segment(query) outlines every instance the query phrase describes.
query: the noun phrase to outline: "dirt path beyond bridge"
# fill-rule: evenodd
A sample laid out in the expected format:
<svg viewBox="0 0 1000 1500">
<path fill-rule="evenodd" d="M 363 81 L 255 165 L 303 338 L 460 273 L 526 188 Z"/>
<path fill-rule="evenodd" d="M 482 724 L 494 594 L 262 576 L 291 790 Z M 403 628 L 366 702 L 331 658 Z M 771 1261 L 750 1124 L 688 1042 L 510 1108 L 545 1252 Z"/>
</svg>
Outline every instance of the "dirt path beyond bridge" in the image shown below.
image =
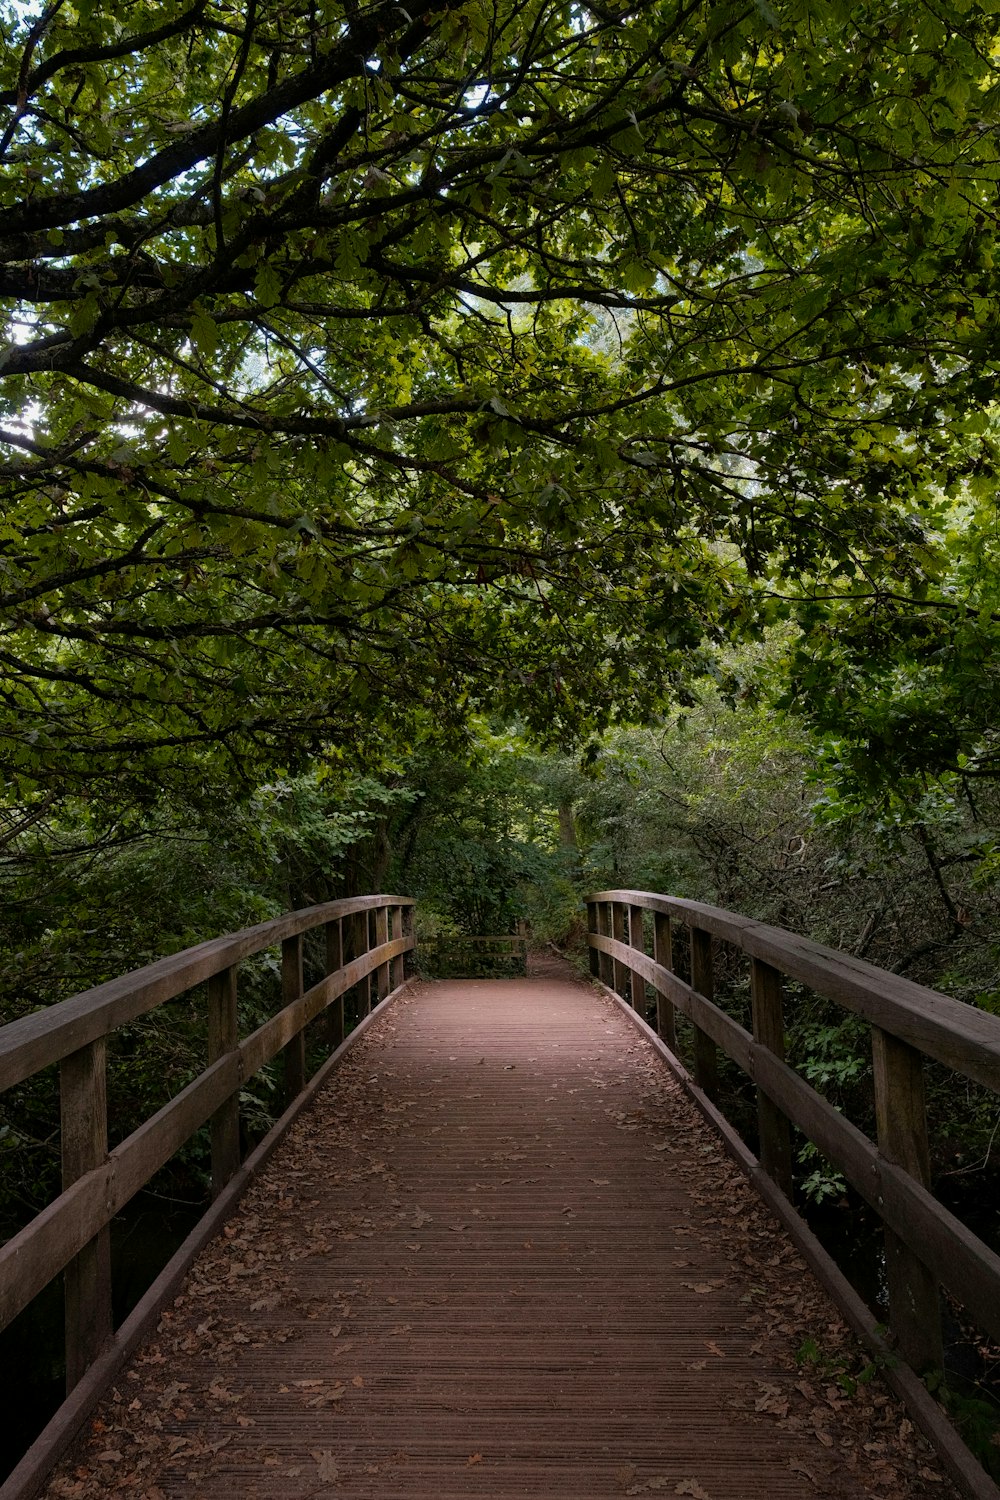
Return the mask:
<svg viewBox="0 0 1000 1500">
<path fill-rule="evenodd" d="M 612 1002 L 585 984 L 554 976 L 545 980 L 419 983 L 378 1017 L 294 1126 L 217 1241 L 197 1260 L 178 1299 L 45 1491 L 52 1498 L 128 1495 L 136 1500 L 286 1500 L 405 1495 L 411 1500 L 687 1496 L 700 1500 L 862 1500 L 954 1500 L 955 1490 L 896 1402 L 875 1377 L 825 1295 L 650 1046 Z"/>
</svg>

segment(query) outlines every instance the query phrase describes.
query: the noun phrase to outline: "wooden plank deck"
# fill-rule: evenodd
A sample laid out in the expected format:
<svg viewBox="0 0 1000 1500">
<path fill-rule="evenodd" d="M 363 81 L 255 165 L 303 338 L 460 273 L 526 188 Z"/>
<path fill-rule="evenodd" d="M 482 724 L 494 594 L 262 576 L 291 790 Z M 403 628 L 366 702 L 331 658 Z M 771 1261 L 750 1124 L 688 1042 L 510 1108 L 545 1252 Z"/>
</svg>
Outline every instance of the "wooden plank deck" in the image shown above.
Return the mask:
<svg viewBox="0 0 1000 1500">
<path fill-rule="evenodd" d="M 834 1309 L 653 1051 L 609 1000 L 581 982 L 454 981 L 414 986 L 378 1019 L 276 1153 L 219 1240 L 196 1263 L 177 1302 L 44 1492 L 50 1497 L 125 1495 L 141 1500 L 313 1500 L 320 1496 L 541 1497 L 695 1496 L 695 1500 L 952 1498 L 956 1493 L 927 1447 L 877 1380 L 847 1397 L 835 1375 L 864 1363 Z M 807 1338 L 821 1349 L 825 1367 L 795 1362 Z"/>
</svg>

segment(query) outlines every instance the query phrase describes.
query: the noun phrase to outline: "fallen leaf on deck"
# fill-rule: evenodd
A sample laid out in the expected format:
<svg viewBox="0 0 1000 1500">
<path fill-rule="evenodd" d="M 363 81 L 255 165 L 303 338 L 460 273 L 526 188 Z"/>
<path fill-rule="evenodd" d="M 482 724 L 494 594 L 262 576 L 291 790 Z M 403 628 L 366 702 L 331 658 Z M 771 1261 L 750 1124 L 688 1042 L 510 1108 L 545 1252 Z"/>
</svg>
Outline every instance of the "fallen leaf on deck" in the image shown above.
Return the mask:
<svg viewBox="0 0 1000 1500">
<path fill-rule="evenodd" d="M 675 1494 L 695 1497 L 695 1500 L 712 1500 L 708 1494 L 695 1479 L 683 1480 L 676 1486 Z"/>
<path fill-rule="evenodd" d="M 482 1462 L 482 1454 L 477 1452 L 469 1456 L 466 1466 L 472 1466 Z"/>
<path fill-rule="evenodd" d="M 332 1451 L 328 1450 L 311 1450 L 310 1455 L 316 1463 L 318 1471 L 318 1476 L 321 1481 L 327 1483 L 336 1483 L 339 1478 L 339 1468 Z"/>
</svg>

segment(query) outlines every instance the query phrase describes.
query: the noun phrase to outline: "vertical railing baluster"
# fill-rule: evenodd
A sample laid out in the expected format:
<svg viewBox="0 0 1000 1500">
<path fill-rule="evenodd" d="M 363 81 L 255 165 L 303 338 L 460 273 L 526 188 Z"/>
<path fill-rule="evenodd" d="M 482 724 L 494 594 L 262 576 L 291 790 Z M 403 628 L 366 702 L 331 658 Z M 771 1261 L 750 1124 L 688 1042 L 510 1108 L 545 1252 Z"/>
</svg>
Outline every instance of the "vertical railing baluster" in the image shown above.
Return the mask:
<svg viewBox="0 0 1000 1500">
<path fill-rule="evenodd" d="M 403 937 L 412 938 L 414 933 L 414 906 L 408 903 L 402 909 L 402 925 Z M 403 956 L 403 977 L 412 972 L 415 962 L 416 954 L 414 949 L 410 949 Z"/>
<path fill-rule="evenodd" d="M 756 957 L 751 957 L 751 992 L 754 1039 L 780 1059 L 784 1059 L 785 1047 L 782 994 L 782 977 L 779 971 Z M 760 1160 L 766 1171 L 789 1198 L 792 1194 L 791 1140 L 789 1122 L 779 1107 L 758 1087 L 758 1115 L 760 1142 Z"/>
<path fill-rule="evenodd" d="M 60 1066 L 61 1154 L 63 1190 L 107 1159 L 107 1129 L 106 1039 L 101 1037 L 63 1059 Z M 107 1225 L 66 1265 L 64 1276 L 65 1305 L 66 1390 L 71 1392 L 112 1336 L 113 1328 L 110 1244 L 110 1231 Z"/>
<path fill-rule="evenodd" d="M 666 970 L 674 971 L 671 919 L 667 913 L 654 911 L 654 961 Z M 676 1052 L 676 1028 L 675 1009 L 671 1000 L 657 991 L 656 1004 L 656 1022 L 658 1035 L 672 1052 Z"/>
<path fill-rule="evenodd" d="M 381 906 L 374 912 L 375 926 L 375 946 L 381 946 L 388 942 L 389 928 L 389 915 L 388 910 L 385 906 Z M 375 1004 L 379 1003 L 388 994 L 391 987 L 390 980 L 390 965 L 388 960 L 377 968 L 375 982 Z"/>
<path fill-rule="evenodd" d="M 282 1005 L 287 1006 L 303 994 L 303 947 L 301 933 L 282 940 Z M 290 1102 L 305 1087 L 305 1032 L 303 1027 L 282 1049 L 284 1068 L 284 1088 L 286 1102 Z"/>
<path fill-rule="evenodd" d="M 210 1065 L 236 1048 L 238 1041 L 237 986 L 238 966 L 234 965 L 210 977 L 208 984 L 208 1058 Z M 210 1123 L 212 1197 L 216 1198 L 240 1167 L 240 1132 L 239 1087 L 212 1115 Z"/>
<path fill-rule="evenodd" d="M 361 982 L 361 1010 L 362 1018 L 370 1013 L 377 1000 L 377 975 L 375 971 L 370 971 Z M 362 925 L 362 951 L 366 954 L 371 952 L 377 941 L 374 914 L 369 908 L 360 914 Z"/>
<path fill-rule="evenodd" d="M 390 921 L 389 934 L 392 941 L 399 941 L 403 935 L 403 908 L 397 905 L 390 908 Z M 403 955 L 399 954 L 391 960 L 390 971 L 390 985 L 392 990 L 397 989 L 404 981 L 404 968 Z"/>
<path fill-rule="evenodd" d="M 599 921 L 598 903 L 589 900 L 587 907 L 588 935 L 598 934 L 600 930 Z M 589 945 L 589 962 L 591 977 L 600 978 L 600 954 L 597 948 Z"/>
<path fill-rule="evenodd" d="M 625 944 L 627 940 L 626 929 L 626 906 L 617 900 L 611 903 L 612 927 L 612 936 L 618 943 Z M 622 999 L 626 998 L 629 972 L 625 964 L 619 958 L 614 958 L 612 967 L 613 973 L 613 988 Z"/>
<path fill-rule="evenodd" d="M 881 1153 L 925 1187 L 930 1186 L 930 1156 L 927 1127 L 922 1057 L 917 1050 L 879 1027 L 872 1027 L 873 1070 L 878 1142 Z M 943 1346 L 940 1296 L 936 1279 L 922 1261 L 890 1228 L 884 1229 L 890 1325 L 898 1340 L 901 1355 L 919 1372 L 943 1369 Z"/>
<path fill-rule="evenodd" d="M 629 906 L 628 911 L 629 946 L 640 952 L 645 953 L 643 908 L 639 906 Z M 631 974 L 631 1003 L 638 1015 L 644 1020 L 646 1019 L 646 982 L 644 977 L 633 972 Z"/>
<path fill-rule="evenodd" d="M 714 1001 L 714 971 L 712 937 L 710 933 L 693 926 L 690 930 L 692 988 L 709 1001 Z M 693 1030 L 693 1067 L 695 1082 L 713 1102 L 718 1096 L 718 1054 L 716 1044 L 696 1023 Z"/>
<path fill-rule="evenodd" d="M 353 912 L 347 919 L 346 933 L 348 944 L 347 960 L 352 961 L 361 957 L 367 952 L 367 912 Z M 353 1028 L 366 1012 L 363 998 L 368 994 L 367 977 L 352 986 L 348 992 L 349 1007 L 348 1018 Z"/>
<path fill-rule="evenodd" d="M 325 963 L 327 975 L 335 974 L 343 967 L 344 959 L 343 918 L 338 918 L 325 923 L 326 952 Z M 328 1004 L 326 1011 L 326 1023 L 327 1043 L 332 1051 L 342 1044 L 344 1037 L 344 996 L 341 994 Z"/>
<path fill-rule="evenodd" d="M 612 933 L 611 904 L 607 902 L 599 902 L 597 906 L 598 931 L 602 936 L 610 937 Z M 614 979 L 613 964 L 610 955 L 602 951 L 600 955 L 599 967 L 601 980 L 607 987 L 612 988 Z"/>
</svg>

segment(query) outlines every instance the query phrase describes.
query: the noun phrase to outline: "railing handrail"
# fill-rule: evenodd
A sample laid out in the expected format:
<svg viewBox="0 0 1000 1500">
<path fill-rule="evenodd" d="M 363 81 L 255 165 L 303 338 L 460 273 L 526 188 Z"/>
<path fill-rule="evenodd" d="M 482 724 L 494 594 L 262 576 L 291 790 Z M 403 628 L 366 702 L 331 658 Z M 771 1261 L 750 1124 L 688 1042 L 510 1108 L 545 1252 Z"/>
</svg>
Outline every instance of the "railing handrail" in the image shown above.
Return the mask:
<svg viewBox="0 0 1000 1500">
<path fill-rule="evenodd" d="M 647 983 L 656 995 L 656 1031 L 672 1051 L 676 1045 L 675 1008 L 694 1024 L 694 1083 L 718 1106 L 717 1049 L 724 1051 L 756 1085 L 761 1165 L 783 1194 L 792 1194 L 791 1124 L 802 1131 L 880 1216 L 886 1229 L 890 1323 L 904 1358 L 919 1370 L 943 1364 L 939 1285 L 949 1288 L 992 1337 L 1000 1339 L 1000 1257 L 932 1196 L 922 1057 L 928 1056 L 994 1089 L 1000 1089 L 1000 1018 L 797 935 L 712 906 L 651 892 L 615 888 L 587 897 L 592 971 L 646 1019 Z M 867 1019 L 871 1026 L 877 1145 L 785 1062 L 782 980 L 786 976 Z M 713 938 L 749 955 L 752 1033 L 715 1002 Z M 674 972 L 673 922 L 682 921 L 690 931 L 690 984 Z M 653 913 L 652 954 L 648 953 L 643 912 Z"/>
<path fill-rule="evenodd" d="M 589 895 L 588 902 L 618 902 L 675 917 L 769 963 L 786 975 L 859 1015 L 937 1061 L 995 1090 L 1000 1090 L 1000 1018 L 967 1003 L 786 930 L 709 905 L 655 893 L 618 888 Z"/>
<path fill-rule="evenodd" d="M 191 989 L 258 952 L 333 920 L 387 906 L 410 907 L 414 899 L 390 894 L 341 899 L 304 908 L 233 933 L 219 936 L 165 957 L 0 1027 L 0 1093 L 93 1041 Z"/>
<path fill-rule="evenodd" d="M 213 1194 L 218 1195 L 240 1170 L 239 1094 L 245 1082 L 273 1057 L 283 1054 L 286 1101 L 294 1101 L 306 1087 L 305 1026 L 328 1009 L 328 1042 L 334 1051 L 345 1038 L 343 995 L 359 985 L 362 1014 L 403 982 L 405 954 L 415 948 L 409 897 L 376 894 L 320 904 L 199 944 L 0 1028 L 0 1091 L 60 1062 L 62 1192 L 0 1248 L 0 1330 L 63 1270 L 66 1274 L 67 1384 L 72 1389 L 112 1338 L 109 1222 L 203 1124 L 211 1122 Z M 110 1032 L 207 981 L 208 1053 L 206 1065 L 193 1080 L 109 1152 L 106 1095 L 107 1038 Z M 237 969 L 242 959 L 281 943 L 281 1009 L 241 1041 L 237 1024 Z M 303 976 L 303 934 L 319 927 L 326 929 L 324 976 L 306 991 Z"/>
</svg>

